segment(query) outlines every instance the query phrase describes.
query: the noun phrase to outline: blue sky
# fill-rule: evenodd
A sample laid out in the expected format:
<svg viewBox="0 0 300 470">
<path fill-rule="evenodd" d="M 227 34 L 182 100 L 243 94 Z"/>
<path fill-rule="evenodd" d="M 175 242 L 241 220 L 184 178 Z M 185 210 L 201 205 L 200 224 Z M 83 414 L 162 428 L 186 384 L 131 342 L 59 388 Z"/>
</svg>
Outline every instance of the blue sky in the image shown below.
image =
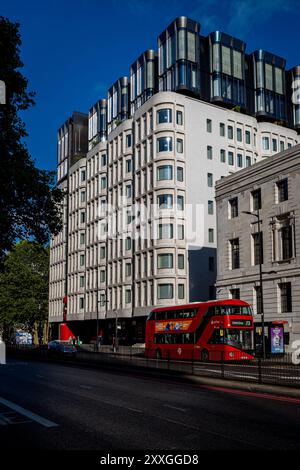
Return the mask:
<svg viewBox="0 0 300 470">
<path fill-rule="evenodd" d="M 36 106 L 23 114 L 29 136 L 26 143 L 31 154 L 41 168 L 52 169 L 56 168 L 56 131 L 74 110 L 88 112 L 89 108 L 100 98 L 106 97 L 106 92 L 116 79 L 129 73 L 129 67 L 141 52 L 149 48 L 156 48 L 156 38 L 175 17 L 183 15 L 188 16 L 200 22 L 202 35 L 206 35 L 212 31 L 219 30 L 229 33 L 245 41 L 249 52 L 258 48 L 262 48 L 287 58 L 287 68 L 300 64 L 299 44 L 300 0 L 117 0 L 25 0 L 1 0 L 0 14 L 21 23 L 21 32 L 23 40 L 22 59 L 25 65 L 23 72 L 29 80 L 30 89 L 36 91 Z"/>
</svg>

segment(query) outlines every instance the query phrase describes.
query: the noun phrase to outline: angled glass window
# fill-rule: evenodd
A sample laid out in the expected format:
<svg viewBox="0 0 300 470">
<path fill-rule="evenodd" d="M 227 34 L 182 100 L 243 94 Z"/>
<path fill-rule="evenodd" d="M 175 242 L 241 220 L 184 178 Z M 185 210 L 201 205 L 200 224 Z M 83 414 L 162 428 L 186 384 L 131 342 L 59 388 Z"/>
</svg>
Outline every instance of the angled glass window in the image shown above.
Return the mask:
<svg viewBox="0 0 300 470">
<path fill-rule="evenodd" d="M 164 109 L 161 109 L 157 111 L 157 123 L 160 124 L 167 123 L 171 123 L 172 121 L 172 109 L 168 108 Z"/>
<path fill-rule="evenodd" d="M 172 151 L 173 146 L 172 145 L 172 137 L 162 137 L 157 139 L 157 151 L 158 153 L 163 152 Z"/>
<path fill-rule="evenodd" d="M 168 180 L 172 180 L 173 178 L 173 167 L 170 165 L 165 165 L 157 168 L 157 180 L 159 181 Z"/>
</svg>

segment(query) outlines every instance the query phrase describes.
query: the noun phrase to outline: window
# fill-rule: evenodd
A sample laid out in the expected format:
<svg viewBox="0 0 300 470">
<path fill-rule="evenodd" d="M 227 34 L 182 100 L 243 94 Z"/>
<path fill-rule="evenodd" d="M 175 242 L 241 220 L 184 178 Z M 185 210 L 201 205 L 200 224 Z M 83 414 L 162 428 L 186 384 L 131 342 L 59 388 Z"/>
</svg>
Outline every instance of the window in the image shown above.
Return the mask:
<svg viewBox="0 0 300 470">
<path fill-rule="evenodd" d="M 173 267 L 173 254 L 159 254 L 157 258 L 157 265 L 158 269 L 172 269 Z"/>
<path fill-rule="evenodd" d="M 250 167 L 252 162 L 251 161 L 251 157 L 250 156 L 246 156 L 246 167 Z"/>
<path fill-rule="evenodd" d="M 207 119 L 206 122 L 206 128 L 208 133 L 211 133 L 212 131 L 212 121 L 209 119 Z"/>
<path fill-rule="evenodd" d="M 84 203 L 86 200 L 86 193 L 85 191 L 81 191 L 80 195 L 80 199 L 81 203 Z"/>
<path fill-rule="evenodd" d="M 260 263 L 263 264 L 263 235 L 261 231 L 260 233 L 258 233 L 252 234 L 253 244 L 253 261 L 254 265 L 259 265 Z"/>
<path fill-rule="evenodd" d="M 132 136 L 131 134 L 127 134 L 126 137 L 126 147 L 129 148 L 132 146 Z"/>
<path fill-rule="evenodd" d="M 79 263 L 81 267 L 84 266 L 85 262 L 85 255 L 83 254 L 81 254 L 79 259 Z"/>
<path fill-rule="evenodd" d="M 126 263 L 125 266 L 125 275 L 126 277 L 130 277 L 132 272 L 132 267 L 131 263 Z"/>
<path fill-rule="evenodd" d="M 81 182 L 87 181 L 86 180 L 86 172 L 87 171 L 83 170 L 81 172 Z"/>
<path fill-rule="evenodd" d="M 214 213 L 214 202 L 211 200 L 209 200 L 208 203 L 208 213 L 209 215 L 213 215 Z"/>
<path fill-rule="evenodd" d="M 184 209 L 184 197 L 180 195 L 178 195 L 177 198 L 177 209 L 181 211 L 185 210 Z"/>
<path fill-rule="evenodd" d="M 237 140 L 238 142 L 242 142 L 242 129 L 238 128 L 237 129 Z"/>
<path fill-rule="evenodd" d="M 85 284 L 85 276 L 81 275 L 83 276 L 80 276 L 80 288 L 84 288 Z"/>
<path fill-rule="evenodd" d="M 237 154 L 237 166 L 240 168 L 244 167 L 243 166 L 243 155 L 241 154 Z"/>
<path fill-rule="evenodd" d="M 261 191 L 262 190 L 258 189 L 254 191 L 253 190 L 251 194 L 252 198 L 252 209 L 253 211 L 257 211 L 261 209 Z"/>
<path fill-rule="evenodd" d="M 173 179 L 173 167 L 170 165 L 166 165 L 158 167 L 157 172 L 157 179 L 158 181 L 171 180 Z"/>
<path fill-rule="evenodd" d="M 104 189 L 106 189 L 107 185 L 107 181 L 106 177 L 102 177 L 101 180 L 101 187 L 102 191 Z"/>
<path fill-rule="evenodd" d="M 173 239 L 173 224 L 159 224 L 158 231 L 158 237 L 160 240 L 163 239 Z"/>
<path fill-rule="evenodd" d="M 285 225 L 280 229 L 281 252 L 282 258 L 281 256 L 282 261 L 291 259 L 293 256 L 293 229 L 292 225 Z"/>
<path fill-rule="evenodd" d="M 270 141 L 269 137 L 262 137 L 262 146 L 263 150 L 267 150 L 266 151 L 270 149 Z"/>
<path fill-rule="evenodd" d="M 157 111 L 157 123 L 160 124 L 167 123 L 171 123 L 172 121 L 172 110 L 168 108 L 164 109 L 161 109 Z"/>
<path fill-rule="evenodd" d="M 85 300 L 84 297 L 80 297 L 79 300 L 79 308 L 80 310 L 84 309 L 85 304 Z"/>
<path fill-rule="evenodd" d="M 107 159 L 106 154 L 102 154 L 104 155 L 101 155 L 101 166 L 104 167 L 106 166 Z"/>
<path fill-rule="evenodd" d="M 125 292 L 125 302 L 126 304 L 130 304 L 131 302 L 131 289 L 126 289 Z"/>
<path fill-rule="evenodd" d="M 126 196 L 127 198 L 131 198 L 132 196 L 132 186 L 130 185 L 126 185 Z"/>
<path fill-rule="evenodd" d="M 183 153 L 183 139 L 177 139 L 176 142 L 177 153 Z"/>
<path fill-rule="evenodd" d="M 251 142 L 251 134 L 249 130 L 246 130 L 245 133 L 245 140 L 246 144 L 250 144 Z"/>
<path fill-rule="evenodd" d="M 215 268 L 215 258 L 212 256 L 211 255 L 208 259 L 208 267 L 209 271 L 214 272 Z"/>
<path fill-rule="evenodd" d="M 132 161 L 133 160 L 129 159 L 127 160 L 126 161 L 126 173 L 130 173 L 132 170 Z"/>
<path fill-rule="evenodd" d="M 183 124 L 183 112 L 181 111 L 177 111 L 176 114 L 176 119 L 177 125 L 178 125 L 182 126 Z"/>
<path fill-rule="evenodd" d="M 178 269 L 184 269 L 184 256 L 183 254 L 179 254 L 178 257 Z"/>
<path fill-rule="evenodd" d="M 209 173 L 207 175 L 207 181 L 208 187 L 213 187 L 213 174 Z"/>
<path fill-rule="evenodd" d="M 220 135 L 221 137 L 225 137 L 225 125 L 224 123 L 220 123 Z"/>
<path fill-rule="evenodd" d="M 272 150 L 275 152 L 277 152 L 278 148 L 277 139 L 272 139 Z"/>
<path fill-rule="evenodd" d="M 178 240 L 184 240 L 184 226 L 185 225 L 179 224 L 177 226 L 177 236 Z"/>
<path fill-rule="evenodd" d="M 232 289 L 231 288 L 230 293 L 232 299 L 236 299 L 239 300 L 240 298 L 240 289 L 234 288 L 236 289 Z"/>
<path fill-rule="evenodd" d="M 220 152 L 220 161 L 223 163 L 227 162 L 226 161 L 226 153 L 224 149 L 221 149 Z"/>
<path fill-rule="evenodd" d="M 208 159 L 212 160 L 213 156 L 212 148 L 211 146 L 207 146 L 207 159 Z"/>
<path fill-rule="evenodd" d="M 240 267 L 240 253 L 239 240 L 237 237 L 236 239 L 230 240 L 231 256 L 231 269 L 239 269 Z"/>
<path fill-rule="evenodd" d="M 280 141 L 280 150 L 281 152 L 285 150 L 285 146 L 284 141 Z"/>
<path fill-rule="evenodd" d="M 178 298 L 180 299 L 184 299 L 185 295 L 184 294 L 184 286 L 185 288 L 184 284 L 178 284 Z"/>
<path fill-rule="evenodd" d="M 181 167 L 177 167 L 177 180 L 178 182 L 182 182 L 184 181 L 184 177 L 183 168 Z"/>
<path fill-rule="evenodd" d="M 232 126 L 228 126 L 228 139 L 233 140 L 233 128 Z"/>
<path fill-rule="evenodd" d="M 278 203 L 280 203 L 288 200 L 288 179 L 286 179 L 279 181 L 277 184 Z"/>
<path fill-rule="evenodd" d="M 208 230 L 208 239 L 209 243 L 214 243 L 214 229 L 210 228 Z"/>
<path fill-rule="evenodd" d="M 230 218 L 231 219 L 238 217 L 239 213 L 238 206 L 238 198 L 236 197 L 229 200 Z"/>
<path fill-rule="evenodd" d="M 281 313 L 288 313 L 292 312 L 292 292 L 291 283 L 289 282 L 287 283 L 283 283 L 279 284 L 280 293 L 281 299 Z"/>
<path fill-rule="evenodd" d="M 160 209 L 172 209 L 173 207 L 173 195 L 171 194 L 162 194 L 157 197 L 158 204 Z"/>
<path fill-rule="evenodd" d="M 106 249 L 105 247 L 101 247 L 100 250 L 100 259 L 104 259 L 106 256 Z"/>
<path fill-rule="evenodd" d="M 100 283 L 104 283 L 106 280 L 106 272 L 105 270 L 101 270 L 100 273 Z"/>
<path fill-rule="evenodd" d="M 80 233 L 80 245 L 84 245 L 85 243 L 85 233 Z"/>
<path fill-rule="evenodd" d="M 81 224 L 85 223 L 85 212 L 80 212 L 80 222 Z"/>
<path fill-rule="evenodd" d="M 255 289 L 255 296 L 256 312 L 257 314 L 261 314 L 262 312 L 262 303 L 261 290 L 261 286 L 256 286 Z"/>
<path fill-rule="evenodd" d="M 161 152 L 172 151 L 172 138 L 170 137 L 162 137 L 157 139 L 157 152 L 159 153 Z"/>
<path fill-rule="evenodd" d="M 173 284 L 159 284 L 158 287 L 158 291 L 157 293 L 158 299 L 173 299 Z"/>
<path fill-rule="evenodd" d="M 132 245 L 132 241 L 131 238 L 127 237 L 125 241 L 125 250 L 127 251 L 131 250 Z"/>
<path fill-rule="evenodd" d="M 232 166 L 234 165 L 234 156 L 233 152 L 228 152 L 228 164 Z"/>
</svg>

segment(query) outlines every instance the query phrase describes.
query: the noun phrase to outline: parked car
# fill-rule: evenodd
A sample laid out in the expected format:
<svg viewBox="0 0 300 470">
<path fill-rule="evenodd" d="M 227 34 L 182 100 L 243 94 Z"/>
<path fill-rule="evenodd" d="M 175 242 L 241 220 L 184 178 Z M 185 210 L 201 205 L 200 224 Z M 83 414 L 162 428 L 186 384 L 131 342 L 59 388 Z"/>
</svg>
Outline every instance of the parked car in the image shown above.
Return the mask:
<svg viewBox="0 0 300 470">
<path fill-rule="evenodd" d="M 58 340 L 54 340 L 48 343 L 48 353 L 50 356 L 65 357 L 75 357 L 77 352 L 76 348 L 74 345 Z"/>
</svg>

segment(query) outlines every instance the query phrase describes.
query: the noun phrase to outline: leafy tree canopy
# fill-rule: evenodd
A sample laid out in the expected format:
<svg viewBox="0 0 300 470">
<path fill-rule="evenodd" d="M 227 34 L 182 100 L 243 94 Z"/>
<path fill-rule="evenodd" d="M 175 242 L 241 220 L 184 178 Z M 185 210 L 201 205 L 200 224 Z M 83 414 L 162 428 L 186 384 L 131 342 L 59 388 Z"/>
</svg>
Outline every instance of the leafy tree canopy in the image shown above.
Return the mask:
<svg viewBox="0 0 300 470">
<path fill-rule="evenodd" d="M 48 306 L 49 272 L 49 249 L 35 242 L 25 241 L 21 241 L 15 245 L 11 251 L 7 254 L 3 263 L 3 268 L 0 274 L 0 328 L 3 329 L 10 327 L 20 327 L 32 333 L 35 323 L 47 320 Z"/>
<path fill-rule="evenodd" d="M 51 233 L 57 233 L 61 228 L 61 220 L 60 205 L 62 198 L 62 192 L 54 186 L 56 173 L 38 169 L 29 154 L 23 139 L 27 135 L 24 123 L 19 116 L 19 112 L 27 109 L 34 104 L 34 93 L 28 91 L 28 81 L 20 71 L 23 65 L 20 58 L 21 39 L 19 30 L 20 24 L 11 22 L 6 18 L 0 16 L 0 79 L 6 83 L 6 105 L 0 105 L 0 161 L 1 165 L 0 180 L 0 264 L 3 260 L 6 252 L 11 249 L 16 239 L 32 239 L 43 244 L 47 243 Z"/>
</svg>

